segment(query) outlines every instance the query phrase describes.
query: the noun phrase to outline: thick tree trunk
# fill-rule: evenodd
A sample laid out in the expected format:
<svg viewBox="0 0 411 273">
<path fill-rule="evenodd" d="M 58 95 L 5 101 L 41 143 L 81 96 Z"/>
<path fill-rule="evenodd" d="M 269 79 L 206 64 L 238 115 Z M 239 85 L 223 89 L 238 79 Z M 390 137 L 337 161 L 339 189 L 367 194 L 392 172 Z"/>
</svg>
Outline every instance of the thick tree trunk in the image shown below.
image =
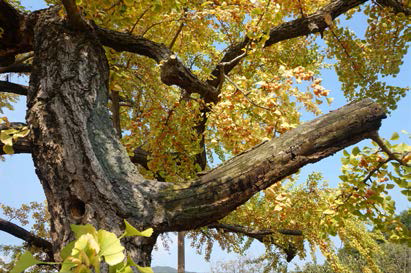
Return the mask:
<svg viewBox="0 0 411 273">
<path fill-rule="evenodd" d="M 45 191 L 51 216 L 51 233 L 54 246 L 57 251 L 72 238 L 70 224 L 92 224 L 98 228 L 106 229 L 119 234 L 123 228 L 123 218 L 138 228 L 154 227 L 155 233 L 152 238 L 145 239 L 138 238 L 126 243 L 127 250 L 142 265 L 150 264 L 150 254 L 159 232 L 188 230 L 215 222 L 249 199 L 254 194 L 293 173 L 306 164 L 315 162 L 367 137 L 369 133 L 378 129 L 384 114 L 383 110 L 371 100 L 354 103 L 290 131 L 279 138 L 264 143 L 232 159 L 196 180 L 177 185 L 144 179 L 137 171 L 117 137 L 112 125 L 107 107 L 108 91 L 108 66 L 104 51 L 92 29 L 86 32 L 70 30 L 65 22 L 56 13 L 54 8 L 42 14 L 36 24 L 33 49 L 35 53 L 28 97 L 28 107 L 27 122 L 31 129 L 33 158 L 38 176 Z"/>
<path fill-rule="evenodd" d="M 32 154 L 37 173 L 45 191 L 52 220 L 51 227 L 52 240 L 57 250 L 71 239 L 70 224 L 81 224 L 90 223 L 99 228 L 103 228 L 119 234 L 123 226 L 123 219 L 129 219 L 136 227 L 147 227 L 151 225 L 154 207 L 150 200 L 150 188 L 156 188 L 147 181 L 144 185 L 137 183 L 145 180 L 130 161 L 123 147 L 117 138 L 111 123 L 109 114 L 106 108 L 107 102 L 108 66 L 103 49 L 91 32 L 75 32 L 70 30 L 54 12 L 50 11 L 36 24 L 34 48 L 35 54 L 29 92 L 27 121 L 31 128 L 33 140 Z M 147 239 L 139 239 L 133 255 L 145 264 L 150 263 L 150 254 L 157 235 Z M 128 250 L 133 251 L 133 247 L 128 246 Z"/>
</svg>

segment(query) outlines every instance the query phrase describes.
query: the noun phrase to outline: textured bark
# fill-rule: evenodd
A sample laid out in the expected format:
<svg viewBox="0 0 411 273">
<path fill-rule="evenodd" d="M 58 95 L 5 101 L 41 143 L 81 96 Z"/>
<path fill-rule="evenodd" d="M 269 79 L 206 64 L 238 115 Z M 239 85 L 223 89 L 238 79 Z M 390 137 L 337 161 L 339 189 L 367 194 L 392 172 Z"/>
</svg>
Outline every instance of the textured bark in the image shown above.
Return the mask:
<svg viewBox="0 0 411 273">
<path fill-rule="evenodd" d="M 107 99 L 108 67 L 104 52 L 92 33 L 72 32 L 51 9 L 36 25 L 34 49 L 35 54 L 28 98 L 28 111 L 27 120 L 32 132 L 33 144 L 32 153 L 37 173 L 42 184 L 48 201 L 48 208 L 52 218 L 51 236 L 57 250 L 72 238 L 69 225 L 75 223 L 80 224 L 91 223 L 97 227 L 119 233 L 123 226 L 123 219 L 128 219 L 136 227 L 149 227 L 153 220 L 155 207 L 150 199 L 151 192 L 163 184 L 146 181 L 138 172 L 115 135 L 107 108 Z M 149 257 L 156 235 L 148 239 L 136 239 L 137 245 L 130 241 L 128 248 L 132 255 L 141 261 L 149 263 Z"/>
</svg>

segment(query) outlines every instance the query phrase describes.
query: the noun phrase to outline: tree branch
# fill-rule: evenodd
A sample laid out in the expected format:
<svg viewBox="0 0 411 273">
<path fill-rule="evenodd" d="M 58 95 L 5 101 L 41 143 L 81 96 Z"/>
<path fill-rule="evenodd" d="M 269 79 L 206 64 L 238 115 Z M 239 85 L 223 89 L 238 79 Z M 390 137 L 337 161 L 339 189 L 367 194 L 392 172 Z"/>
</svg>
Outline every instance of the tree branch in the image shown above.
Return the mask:
<svg viewBox="0 0 411 273">
<path fill-rule="evenodd" d="M 50 257 L 54 256 L 49 254 L 54 252 L 53 251 L 53 245 L 48 241 L 42 238 L 35 235 L 21 227 L 13 223 L 0 218 L 0 230 L 8 233 L 20 239 L 25 241 L 31 245 L 42 249 L 47 253 L 48 253 Z"/>
<path fill-rule="evenodd" d="M 4 31 L 0 37 L 0 66 L 9 66 L 15 62 L 15 55 L 22 53 L 27 52 L 32 50 L 32 45 L 33 35 L 32 28 L 36 20 L 37 12 L 33 12 L 29 14 L 24 14 L 15 8 L 5 0 L 0 0 L 0 27 Z"/>
<path fill-rule="evenodd" d="M 31 72 L 32 66 L 29 64 L 11 64 L 11 65 L 3 67 L 0 67 L 0 73 L 20 73 Z"/>
<path fill-rule="evenodd" d="M 85 30 L 88 28 L 88 24 L 86 22 L 81 16 L 80 12 L 76 4 L 75 0 L 62 0 L 62 2 L 67 14 L 68 20 L 71 26 L 79 30 Z"/>
<path fill-rule="evenodd" d="M 26 86 L 9 82 L 7 81 L 0 81 L 0 92 L 13 93 L 13 94 L 22 95 L 27 95 L 28 91 L 28 86 Z"/>
<path fill-rule="evenodd" d="M 378 130 L 381 124 L 381 120 L 386 117 L 382 108 L 371 100 L 367 99 L 347 105 L 339 109 L 289 131 L 278 138 L 263 143 L 227 161 L 215 169 L 203 175 L 198 179 L 192 182 L 187 182 L 164 191 L 159 198 L 169 213 L 167 223 L 174 223 L 172 230 L 187 230 L 210 224 L 222 218 L 238 206 L 242 204 L 257 192 L 264 189 L 287 176 L 292 174 L 305 165 L 316 162 L 332 154 L 369 136 L 371 132 Z M 158 228 L 168 230 L 167 224 L 162 223 L 167 226 Z"/>
<path fill-rule="evenodd" d="M 402 165 L 406 166 L 410 166 L 410 165 L 405 163 L 395 154 L 389 149 L 379 135 L 377 131 L 371 133 L 370 137 L 373 141 L 377 143 L 377 144 L 389 157 L 389 159 L 392 159 L 398 162 Z"/>
<path fill-rule="evenodd" d="M 266 41 L 264 46 L 267 47 L 279 42 L 290 39 L 315 33 L 324 31 L 328 26 L 324 17 L 325 14 L 330 14 L 333 19 L 353 8 L 367 1 L 368 0 L 333 0 L 326 6 L 314 13 L 301 18 L 284 23 L 272 28 L 269 34 L 270 38 Z M 235 59 L 242 55 L 246 46 L 252 41 L 246 36 L 243 41 L 229 48 L 220 63 L 231 63 L 228 65 L 224 66 L 224 71 L 227 75 L 242 59 Z M 212 74 L 215 78 L 207 82 L 214 86 L 218 86 L 219 82 L 218 77 L 220 73 L 221 66 L 217 65 Z"/>
<path fill-rule="evenodd" d="M 268 243 L 265 237 L 273 234 L 277 232 L 283 234 L 283 235 L 302 236 L 302 232 L 298 230 L 279 230 L 275 231 L 269 230 L 253 230 L 249 228 L 243 226 L 235 225 L 229 225 L 220 223 L 216 223 L 208 226 L 208 228 L 212 228 L 219 229 L 223 230 L 225 232 L 229 232 L 240 233 L 252 238 L 256 239 L 263 243 Z M 285 252 L 287 262 L 289 262 L 295 257 L 297 253 L 297 249 L 293 244 L 289 244 L 285 246 L 281 245 L 277 243 L 272 240 L 269 241 Z"/>
<path fill-rule="evenodd" d="M 227 232 L 240 233 L 252 238 L 259 240 L 261 242 L 263 242 L 264 237 L 268 235 L 271 235 L 275 233 L 279 233 L 284 235 L 297 236 L 301 236 L 303 235 L 302 231 L 296 230 L 281 229 L 277 230 L 258 230 L 250 229 L 250 228 L 238 225 L 230 225 L 222 223 L 215 223 L 207 226 L 208 228 L 221 229 L 225 232 Z"/>
<path fill-rule="evenodd" d="M 408 1 L 389 0 L 376 0 L 377 3 L 385 7 L 389 7 L 392 8 L 395 13 L 401 13 L 401 12 L 408 16 L 411 15 L 411 9 L 405 6 L 405 3 Z"/>
<path fill-rule="evenodd" d="M 102 44 L 120 52 L 125 51 L 131 52 L 154 59 L 157 63 L 161 64 L 161 78 L 162 82 L 170 86 L 175 84 L 189 93 L 198 93 L 208 102 L 218 102 L 218 92 L 214 87 L 202 81 L 189 70 L 176 56 L 172 51 L 163 44 L 157 43 L 145 38 L 102 28 L 98 26 L 95 26 L 95 30 Z"/>
</svg>

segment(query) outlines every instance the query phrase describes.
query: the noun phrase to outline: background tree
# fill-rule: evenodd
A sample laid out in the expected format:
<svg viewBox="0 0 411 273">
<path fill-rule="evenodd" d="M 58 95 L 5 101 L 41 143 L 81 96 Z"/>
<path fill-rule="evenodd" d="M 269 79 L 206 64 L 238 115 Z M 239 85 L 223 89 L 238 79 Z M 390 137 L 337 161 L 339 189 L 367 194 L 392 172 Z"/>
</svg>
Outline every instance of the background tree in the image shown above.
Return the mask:
<svg viewBox="0 0 411 273">
<path fill-rule="evenodd" d="M 265 242 L 269 249 L 275 246 L 282 249 L 288 262 L 298 253 L 304 255 L 302 244 L 304 239 L 321 249 L 335 270 L 344 270 L 333 255 L 329 236 L 337 234 L 344 239 L 360 246 L 362 256 L 377 249 L 372 236 L 368 236 L 360 221 L 371 220 L 383 231 L 395 222 L 393 204 L 387 193 L 394 185 L 385 182 L 394 181 L 400 188 L 406 188 L 409 171 L 410 147 L 404 144 L 392 144 L 381 139 L 377 132 L 386 110 L 393 110 L 408 88 L 387 86 L 380 77 L 396 75 L 408 47 L 410 15 L 409 4 L 392 1 L 284 1 L 96 1 L 49 1 L 57 5 L 43 10 L 23 13 L 16 3 L 2 0 L 0 4 L 0 26 L 3 31 L 0 41 L 1 73 L 30 73 L 30 87 L 1 81 L 2 105 L 9 106 L 14 94 L 27 95 L 27 125 L 2 119 L 1 138 L 3 153 L 31 153 L 39 179 L 45 191 L 50 219 L 50 245 L 45 249 L 56 254 L 73 237 L 68 225 L 90 223 L 99 228 L 121 233 L 124 218 L 139 229 L 154 227 L 153 237 L 126 241 L 130 256 L 143 265 L 149 264 L 151 251 L 159 233 L 209 227 L 196 234 L 239 245 L 244 235 Z M 372 138 L 376 147 L 356 148 L 344 155 L 344 173 L 340 189 L 328 190 L 316 187 L 322 179 L 314 175 L 303 189 L 277 183 L 293 174 L 304 165 L 317 161 L 365 138 Z M 350 98 L 374 97 L 382 106 L 368 99 L 358 101 L 300 126 L 301 109 L 320 115 L 318 104 L 326 100 L 329 92 L 320 85 L 319 69 L 324 67 L 322 54 L 314 39 L 318 33 L 328 45 L 327 56 L 337 60 L 336 70 L 343 85 L 344 94 Z M 370 18 L 365 40 L 338 24 L 338 17 L 345 13 L 350 18 L 354 12 L 362 12 Z M 234 157 L 212 170 L 207 170 L 207 164 L 216 154 L 222 161 L 227 154 Z M 400 224 L 390 236 L 392 240 L 407 240 L 404 230 Z M 302 204 L 299 211 L 294 210 L 292 204 Z M 374 270 L 375 264 L 371 258 L 368 262 Z M 237 208 L 237 212 L 218 222 Z"/>
</svg>

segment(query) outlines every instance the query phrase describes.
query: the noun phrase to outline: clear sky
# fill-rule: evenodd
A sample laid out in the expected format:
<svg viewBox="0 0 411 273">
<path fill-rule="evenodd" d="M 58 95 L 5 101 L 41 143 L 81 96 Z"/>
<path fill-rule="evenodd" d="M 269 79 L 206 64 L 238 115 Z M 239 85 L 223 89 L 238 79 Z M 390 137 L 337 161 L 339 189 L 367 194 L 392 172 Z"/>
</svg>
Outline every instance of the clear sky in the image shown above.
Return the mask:
<svg viewBox="0 0 411 273">
<path fill-rule="evenodd" d="M 42 201 L 45 199 L 43 191 L 39 182 L 35 174 L 31 155 L 20 155 L 6 156 L 6 161 L 0 163 L 0 181 L 1 185 L 0 202 L 12 206 L 17 207 L 24 203 L 32 201 Z M 398 132 L 403 129 L 411 132 L 411 96 L 409 92 L 408 95 L 400 101 L 398 107 L 388 118 L 384 120 L 380 131 L 380 135 L 385 138 L 389 138 L 394 131 Z M 309 165 L 303 168 L 301 172 L 301 178 L 304 179 L 310 173 L 314 171 L 320 171 L 329 182 L 331 186 L 337 185 L 340 172 L 340 152 L 335 155 L 325 159 L 315 164 Z M 331 96 L 336 99 L 330 106 L 324 105 L 322 109 L 325 114 L 330 110 L 338 108 L 347 103 L 347 100 L 343 97 L 336 74 L 332 71 L 323 71 L 323 84 L 326 88 L 331 90 Z M 153 266 L 160 265 L 164 265 L 176 267 L 177 262 L 176 247 L 175 239 L 171 244 L 169 253 L 159 243 L 158 250 L 153 253 Z M 186 242 L 186 271 L 208 272 L 211 266 L 203 260 L 202 256 L 195 254 L 195 250 L 189 247 L 190 242 Z M 404 61 L 399 77 L 387 80 L 391 85 L 406 86 L 411 86 L 411 55 L 409 52 Z M 25 121 L 25 98 L 22 97 L 19 103 L 15 104 L 15 112 L 6 111 L 5 114 L 11 121 Z M 406 198 L 397 191 L 394 194 L 394 199 L 397 203 L 397 211 L 402 211 L 410 206 Z M 228 255 L 216 246 L 211 257 L 212 261 L 216 261 L 224 259 L 234 259 L 236 256 Z M 35 10 L 45 7 L 43 1 L 38 0 L 34 1 L 26 0 L 22 0 L 22 4 L 30 10 Z M 19 240 L 3 232 L 0 232 L 0 244 L 18 243 Z M 248 253 L 252 256 L 257 256 L 263 253 L 263 248 L 261 244 L 255 243 Z M 365 19 L 358 16 L 355 20 L 350 22 L 358 30 L 364 29 L 365 25 Z M 27 84 L 27 79 L 14 77 L 11 81 Z M 359 145 L 369 145 L 369 141 L 362 141 Z M 306 120 L 313 118 L 312 116 L 306 115 L 302 117 Z M 401 136 L 401 141 L 410 142 L 407 138 Z M 176 238 L 172 234 L 170 238 Z"/>
</svg>

